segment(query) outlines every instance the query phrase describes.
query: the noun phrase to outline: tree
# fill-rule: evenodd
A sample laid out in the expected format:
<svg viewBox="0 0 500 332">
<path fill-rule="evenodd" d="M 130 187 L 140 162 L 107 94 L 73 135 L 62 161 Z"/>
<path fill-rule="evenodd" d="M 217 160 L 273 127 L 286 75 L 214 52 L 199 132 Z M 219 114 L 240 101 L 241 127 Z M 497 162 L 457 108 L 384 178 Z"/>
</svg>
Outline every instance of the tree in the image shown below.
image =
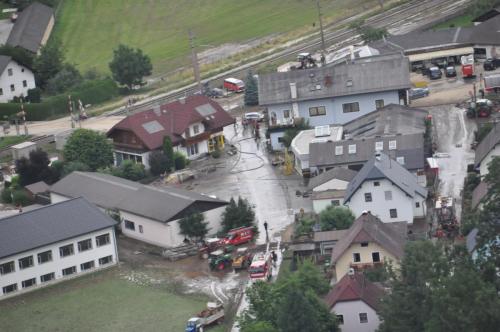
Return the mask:
<svg viewBox="0 0 500 332">
<path fill-rule="evenodd" d="M 181 170 L 185 168 L 188 162 L 186 157 L 182 152 L 176 151 L 175 151 L 173 155 L 175 170 Z"/>
<path fill-rule="evenodd" d="M 250 323 L 240 330 L 243 332 L 279 332 L 279 330 L 272 326 L 273 325 L 267 322 L 257 321 L 258 322 L 254 322 Z"/>
<path fill-rule="evenodd" d="M 355 216 L 349 208 L 341 207 L 330 205 L 324 210 L 319 214 L 319 218 L 321 229 L 322 231 L 335 230 L 339 230 L 348 229 L 352 224 L 355 219 Z"/>
<path fill-rule="evenodd" d="M 52 78 L 63 68 L 64 56 L 61 43 L 57 40 L 53 40 L 42 47 L 40 51 L 40 55 L 34 60 L 33 66 L 37 83 L 37 86 L 44 88 L 49 80 Z"/>
<path fill-rule="evenodd" d="M 74 65 L 68 64 L 64 64 L 60 71 L 47 81 L 46 91 L 51 94 L 59 94 L 69 90 L 82 82 L 83 78 L 78 70 Z"/>
<path fill-rule="evenodd" d="M 62 177 L 64 177 L 74 171 L 79 171 L 86 172 L 90 171 L 90 170 L 89 166 L 82 162 L 78 161 L 72 161 L 74 162 L 70 162 L 64 163 L 62 171 Z"/>
<path fill-rule="evenodd" d="M 159 175 L 164 173 L 167 171 L 169 162 L 168 157 L 163 153 L 159 151 L 154 151 L 150 154 L 149 158 L 150 172 L 154 175 Z"/>
<path fill-rule="evenodd" d="M 472 12 L 472 16 L 475 17 L 481 15 L 500 4 L 500 0 L 475 0 L 471 5 Z"/>
<path fill-rule="evenodd" d="M 50 161 L 46 152 L 40 149 L 36 149 L 38 150 L 31 151 L 29 155 L 29 159 L 24 157 L 16 161 L 16 168 L 19 175 L 20 181 L 20 185 L 24 186 L 40 181 L 44 181 L 48 183 L 52 183 L 52 172 L 49 166 Z"/>
<path fill-rule="evenodd" d="M 76 129 L 70 136 L 65 144 L 63 153 L 66 161 L 69 162 L 77 161 L 87 165 L 92 172 L 100 168 L 105 168 L 113 163 L 113 146 L 107 139 L 105 135 L 99 133 L 99 132 L 87 129 Z"/>
<path fill-rule="evenodd" d="M 167 158 L 167 170 L 170 171 L 174 166 L 174 152 L 172 142 L 170 137 L 169 136 L 165 136 L 163 140 L 163 152 L 164 154 Z"/>
<path fill-rule="evenodd" d="M 282 139 L 283 141 L 283 145 L 288 148 L 291 145 L 292 141 L 299 132 L 307 129 L 311 129 L 307 121 L 301 120 L 296 123 L 295 123 L 294 127 L 286 129 L 284 133 L 284 135 Z"/>
<path fill-rule="evenodd" d="M 194 213 L 182 218 L 179 222 L 180 230 L 180 234 L 188 238 L 196 240 L 200 240 L 204 238 L 209 231 L 208 227 L 208 223 L 204 221 L 204 215 L 200 213 Z"/>
<path fill-rule="evenodd" d="M 366 42 L 371 42 L 379 40 L 388 35 L 388 31 L 384 28 L 377 28 L 370 26 L 364 26 L 360 28 L 358 32 L 361 34 L 361 38 Z"/>
<path fill-rule="evenodd" d="M 295 288 L 292 288 L 286 292 L 285 296 L 281 304 L 282 306 L 278 312 L 277 325 L 282 331 L 293 332 L 315 332 L 320 331 L 320 323 L 317 317 L 318 313 L 316 309 L 312 304 L 310 299 L 306 297 L 310 294 L 304 294 L 299 290 Z"/>
<path fill-rule="evenodd" d="M 135 162 L 131 160 L 124 160 L 119 167 L 113 168 L 112 174 L 116 176 L 124 178 L 133 181 L 138 181 L 146 177 L 145 169 L 143 164 Z"/>
<path fill-rule="evenodd" d="M 149 56 L 143 54 L 142 50 L 133 48 L 120 44 L 113 52 L 113 58 L 109 65 L 109 67 L 112 73 L 113 79 L 123 85 L 125 85 L 130 89 L 132 89 L 134 85 L 139 85 L 143 83 L 142 78 L 151 74 L 152 70 L 152 65 Z"/>
<path fill-rule="evenodd" d="M 231 197 L 229 204 L 226 208 L 222 214 L 222 221 L 223 231 L 226 232 L 232 229 L 245 226 L 246 227 L 254 225 L 255 218 L 255 214 L 252 208 L 247 200 L 239 197 L 237 202 Z"/>
<path fill-rule="evenodd" d="M 244 101 L 246 106 L 253 106 L 258 105 L 259 101 L 258 100 L 258 88 L 257 81 L 253 74 L 251 70 L 249 71 L 248 72 L 247 77 L 245 83 L 245 90 Z"/>
<path fill-rule="evenodd" d="M 20 47 L 15 47 L 8 45 L 4 45 L 0 46 L 0 55 L 12 56 L 13 60 L 14 60 L 20 64 L 29 68 L 33 67 L 34 58 L 35 58 L 34 54 Z"/>
</svg>

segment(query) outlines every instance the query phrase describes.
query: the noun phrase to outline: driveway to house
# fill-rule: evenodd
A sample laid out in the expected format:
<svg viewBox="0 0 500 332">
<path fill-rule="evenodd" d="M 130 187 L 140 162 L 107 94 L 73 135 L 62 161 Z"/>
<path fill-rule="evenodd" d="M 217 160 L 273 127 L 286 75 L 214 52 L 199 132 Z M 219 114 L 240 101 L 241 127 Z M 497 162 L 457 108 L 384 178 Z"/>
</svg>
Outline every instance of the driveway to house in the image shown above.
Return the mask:
<svg viewBox="0 0 500 332">
<path fill-rule="evenodd" d="M 476 123 L 465 116 L 465 109 L 458 108 L 453 105 L 434 106 L 426 109 L 432 114 L 433 130 L 437 139 L 437 149 L 438 155 L 443 157 L 437 158 L 439 167 L 439 180 L 440 178 L 439 191 L 440 195 L 445 196 L 452 196 L 455 200 L 455 204 L 457 219 L 460 220 L 462 199 L 461 198 L 464 181 L 467 171 L 467 165 L 473 163 L 474 159 L 474 151 L 471 150 L 471 144 L 474 139 L 474 132 L 476 129 Z"/>
</svg>

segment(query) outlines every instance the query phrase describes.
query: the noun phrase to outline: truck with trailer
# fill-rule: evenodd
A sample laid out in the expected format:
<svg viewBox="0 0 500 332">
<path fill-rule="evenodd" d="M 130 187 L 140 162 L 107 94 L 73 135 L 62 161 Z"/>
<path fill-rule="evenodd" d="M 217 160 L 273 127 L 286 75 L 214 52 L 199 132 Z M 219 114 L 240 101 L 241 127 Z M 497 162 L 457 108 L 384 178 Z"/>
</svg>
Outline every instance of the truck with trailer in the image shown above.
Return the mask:
<svg viewBox="0 0 500 332">
<path fill-rule="evenodd" d="M 221 322 L 224 317 L 224 309 L 222 303 L 211 302 L 207 302 L 207 308 L 195 316 L 189 319 L 185 331 L 188 332 L 203 332 L 205 327 L 212 324 Z"/>
</svg>

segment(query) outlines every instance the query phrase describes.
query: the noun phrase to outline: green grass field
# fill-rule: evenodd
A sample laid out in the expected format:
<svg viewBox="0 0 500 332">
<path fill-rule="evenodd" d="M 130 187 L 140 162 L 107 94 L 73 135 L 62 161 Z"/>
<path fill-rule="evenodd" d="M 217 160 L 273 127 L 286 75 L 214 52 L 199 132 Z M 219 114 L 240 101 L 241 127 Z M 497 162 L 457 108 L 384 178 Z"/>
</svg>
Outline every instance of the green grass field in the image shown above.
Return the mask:
<svg viewBox="0 0 500 332">
<path fill-rule="evenodd" d="M 470 14 L 463 14 L 465 15 L 458 16 L 432 27 L 432 29 L 440 29 L 454 27 L 469 27 L 473 26 L 473 24 L 472 20 L 474 17 Z"/>
<path fill-rule="evenodd" d="M 183 331 L 187 320 L 206 306 L 207 298 L 200 296 L 177 295 L 169 291 L 166 286 L 135 284 L 120 277 L 116 269 L 112 269 L 65 282 L 43 289 L 0 302 L 0 330 L 13 332 L 44 331 L 139 331 L 143 332 L 152 331 L 167 331 L 172 332 Z M 210 332 L 220 332 L 225 331 L 221 325 L 208 330 Z"/>
<path fill-rule="evenodd" d="M 62 4 L 56 20 L 55 36 L 60 38 L 66 50 L 67 60 L 77 64 L 82 71 L 94 67 L 100 72 L 107 73 L 113 49 L 120 43 L 140 48 L 151 57 L 155 74 L 164 73 L 189 62 L 188 28 L 192 30 L 197 37 L 196 44 L 201 45 L 219 45 L 229 42 L 244 41 L 273 34 L 298 30 L 302 27 L 309 29 L 318 17 L 314 0 L 182 0 L 166 0 L 156 1 L 134 0 L 65 0 Z M 374 4 L 374 0 L 322 0 L 325 18 L 331 19 L 345 16 L 363 10 L 363 6 Z"/>
</svg>

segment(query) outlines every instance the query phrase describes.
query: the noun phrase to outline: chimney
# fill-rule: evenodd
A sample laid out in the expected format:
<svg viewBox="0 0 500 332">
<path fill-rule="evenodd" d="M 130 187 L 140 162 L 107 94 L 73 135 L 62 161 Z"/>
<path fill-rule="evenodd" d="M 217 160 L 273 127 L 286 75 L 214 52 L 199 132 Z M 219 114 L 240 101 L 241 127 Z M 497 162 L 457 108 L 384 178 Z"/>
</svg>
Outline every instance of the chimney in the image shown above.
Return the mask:
<svg viewBox="0 0 500 332">
<path fill-rule="evenodd" d="M 296 83 L 289 83 L 290 87 L 291 97 L 291 99 L 297 99 L 297 90 Z"/>
</svg>

